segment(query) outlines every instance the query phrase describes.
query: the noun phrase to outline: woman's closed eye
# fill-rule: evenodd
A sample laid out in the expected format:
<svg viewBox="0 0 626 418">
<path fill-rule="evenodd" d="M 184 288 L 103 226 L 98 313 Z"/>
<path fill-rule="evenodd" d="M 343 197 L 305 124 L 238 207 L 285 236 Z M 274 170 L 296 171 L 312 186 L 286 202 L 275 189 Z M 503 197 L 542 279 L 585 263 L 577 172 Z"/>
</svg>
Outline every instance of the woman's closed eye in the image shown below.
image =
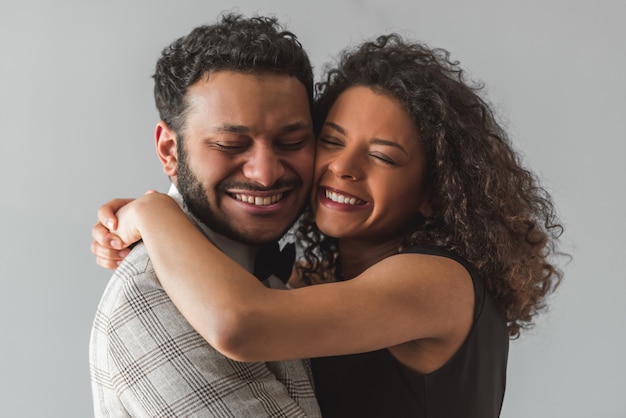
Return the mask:
<svg viewBox="0 0 626 418">
<path fill-rule="evenodd" d="M 319 142 L 326 146 L 342 146 L 344 145 L 342 141 L 337 138 L 329 136 L 324 136 L 319 138 Z"/>
<path fill-rule="evenodd" d="M 387 164 L 395 166 L 399 164 L 393 159 L 387 155 L 383 153 L 377 152 L 370 152 L 369 155 Z"/>
</svg>

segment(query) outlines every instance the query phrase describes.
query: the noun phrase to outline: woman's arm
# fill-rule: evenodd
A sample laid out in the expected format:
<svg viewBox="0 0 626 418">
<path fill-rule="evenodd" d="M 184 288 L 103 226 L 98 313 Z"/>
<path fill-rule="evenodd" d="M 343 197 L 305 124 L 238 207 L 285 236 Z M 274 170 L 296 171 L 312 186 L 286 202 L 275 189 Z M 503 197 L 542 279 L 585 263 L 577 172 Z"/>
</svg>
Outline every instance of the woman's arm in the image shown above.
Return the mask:
<svg viewBox="0 0 626 418">
<path fill-rule="evenodd" d="M 461 265 L 447 258 L 416 254 L 403 254 L 390 257 L 371 267 L 359 276 L 349 281 L 306 287 L 287 291 L 266 288 L 252 275 L 211 244 L 192 224 L 174 201 L 163 194 L 146 195 L 118 211 L 120 229 L 115 232 L 125 241 L 141 235 L 150 255 L 160 281 L 176 306 L 198 332 L 213 346 L 227 356 L 240 361 L 262 361 L 344 354 L 374 350 L 418 339 L 445 339 L 464 337 L 471 326 L 473 303 L 473 287 L 468 273 Z"/>
</svg>

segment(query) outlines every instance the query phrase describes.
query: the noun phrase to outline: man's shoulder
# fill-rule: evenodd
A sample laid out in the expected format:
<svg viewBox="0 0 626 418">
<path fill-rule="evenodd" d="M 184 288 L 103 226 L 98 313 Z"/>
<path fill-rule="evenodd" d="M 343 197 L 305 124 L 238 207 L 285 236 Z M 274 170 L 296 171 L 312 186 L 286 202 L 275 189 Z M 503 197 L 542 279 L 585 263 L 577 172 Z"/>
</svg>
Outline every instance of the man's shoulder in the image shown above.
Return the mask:
<svg viewBox="0 0 626 418">
<path fill-rule="evenodd" d="M 143 281 L 147 280 L 149 282 L 156 281 L 156 275 L 145 245 L 140 240 L 133 248 L 114 272 L 110 281 L 111 283 L 118 282 L 124 283 L 130 280 L 139 281 Z"/>
<path fill-rule="evenodd" d="M 147 250 L 143 242 L 139 240 L 133 247 L 129 254 L 125 258 L 118 268 L 114 271 L 114 277 L 117 275 L 122 277 L 133 276 L 149 273 L 150 274 L 154 272 Z"/>
<path fill-rule="evenodd" d="M 120 307 L 127 305 L 139 296 L 153 295 L 161 299 L 166 296 L 164 291 L 159 282 L 144 244 L 139 241 L 115 271 L 107 284 L 101 299 L 98 310 L 111 312 Z"/>
</svg>

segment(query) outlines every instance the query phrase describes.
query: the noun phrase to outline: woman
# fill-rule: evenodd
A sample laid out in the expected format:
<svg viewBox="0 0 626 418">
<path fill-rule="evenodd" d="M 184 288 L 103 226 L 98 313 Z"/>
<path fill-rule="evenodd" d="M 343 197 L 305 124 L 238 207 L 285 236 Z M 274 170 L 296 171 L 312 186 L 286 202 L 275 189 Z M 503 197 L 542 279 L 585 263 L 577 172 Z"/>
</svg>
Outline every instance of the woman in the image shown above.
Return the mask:
<svg viewBox="0 0 626 418">
<path fill-rule="evenodd" d="M 516 338 L 544 306 L 545 298 L 558 284 L 562 274 L 550 261 L 562 229 L 556 220 L 551 199 L 529 171 L 525 170 L 477 88 L 468 86 L 457 63 L 449 61 L 448 52 L 406 42 L 393 33 L 344 52 L 337 67 L 327 72 L 326 81 L 318 85 L 317 115 L 319 136 L 311 204 L 296 234 L 304 250 L 304 261 L 296 268 L 304 284 L 327 283 L 319 286 L 303 286 L 287 292 L 263 287 L 254 277 L 222 254 L 191 225 L 175 203 L 164 194 L 148 194 L 118 211 L 120 226 L 116 232 L 126 245 L 143 237 L 165 291 L 198 332 L 220 352 L 241 362 L 310 357 L 323 416 L 498 417 L 504 394 L 509 337 Z M 96 253 L 105 246 L 95 227 Z M 215 265 L 220 265 L 221 277 L 215 275 Z"/>
</svg>

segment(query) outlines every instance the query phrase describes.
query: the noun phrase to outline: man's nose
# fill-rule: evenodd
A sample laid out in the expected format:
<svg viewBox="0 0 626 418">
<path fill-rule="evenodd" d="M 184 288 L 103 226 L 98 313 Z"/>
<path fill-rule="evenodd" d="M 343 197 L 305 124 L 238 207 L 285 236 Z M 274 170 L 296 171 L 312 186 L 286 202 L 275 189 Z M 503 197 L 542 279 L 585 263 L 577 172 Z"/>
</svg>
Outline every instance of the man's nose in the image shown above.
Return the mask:
<svg viewBox="0 0 626 418">
<path fill-rule="evenodd" d="M 271 146 L 263 144 L 254 147 L 250 152 L 248 160 L 244 164 L 243 169 L 243 173 L 246 178 L 255 182 L 264 187 L 270 187 L 280 178 L 284 175 L 285 169 L 281 160 Z"/>
</svg>

